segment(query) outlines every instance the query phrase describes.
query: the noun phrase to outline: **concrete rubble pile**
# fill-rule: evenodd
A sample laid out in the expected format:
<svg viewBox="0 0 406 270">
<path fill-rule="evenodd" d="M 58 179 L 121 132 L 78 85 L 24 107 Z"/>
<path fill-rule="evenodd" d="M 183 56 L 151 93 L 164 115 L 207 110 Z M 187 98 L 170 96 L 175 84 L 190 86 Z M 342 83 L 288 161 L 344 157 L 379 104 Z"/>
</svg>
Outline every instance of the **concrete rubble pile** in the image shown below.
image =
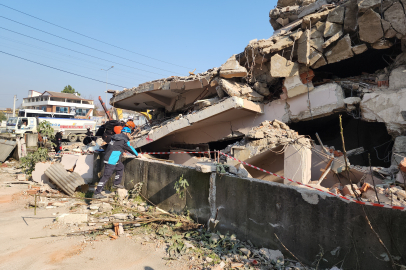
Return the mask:
<svg viewBox="0 0 406 270">
<path fill-rule="evenodd" d="M 181 142 L 185 144 L 207 144 L 223 142 L 224 147 L 231 140 L 224 152 L 246 162 L 297 181 L 330 189 L 337 183 L 333 176 L 339 174 L 346 179 L 345 173 L 325 167 L 331 157 L 338 159 L 335 166 L 342 169 L 343 157 L 333 149 L 332 156 L 317 157 L 315 150 L 323 152 L 322 148 L 289 128 L 291 124 L 325 118 L 338 113 L 347 114 L 362 121 L 383 123 L 394 142 L 391 165 L 396 167 L 401 162 L 396 154 L 406 153 L 406 78 L 403 74 L 406 69 L 406 18 L 402 2 L 389 0 L 385 1 L 279 0 L 277 5 L 269 14 L 271 24 L 275 31 L 272 37 L 262 40 L 251 40 L 242 53 L 233 55 L 220 67 L 183 77 L 174 76 L 145 83 L 131 89 L 116 91 L 109 103 L 115 107 L 140 111 L 152 110 L 153 120 L 138 133 L 130 143 L 135 147 L 147 151 L 169 151 L 172 144 Z M 355 183 L 360 190 L 366 181 L 372 189 L 374 185 L 370 180 L 375 176 L 378 182 L 376 189 L 389 190 L 395 184 L 404 182 L 400 172 L 385 176 L 378 171 L 386 170 L 375 166 L 362 168 L 351 164 L 350 172 L 357 175 Z M 255 172 L 243 164 L 223 158 L 220 159 L 235 173 L 245 169 L 241 176 L 249 176 L 270 181 L 282 181 Z M 293 153 L 293 164 L 280 160 L 278 166 L 265 164 L 267 159 L 278 160 L 278 151 L 282 151 L 286 157 Z M 197 161 L 192 164 L 197 167 L 208 166 L 207 172 L 217 170 L 210 161 L 201 162 Z M 291 174 L 291 165 L 300 163 L 300 169 Z M 303 135 L 315 135 L 298 130 Z M 342 191 L 344 187 L 339 187 L 339 193 L 345 195 Z M 298 156 L 294 155 L 295 151 L 300 152 Z"/>
</svg>

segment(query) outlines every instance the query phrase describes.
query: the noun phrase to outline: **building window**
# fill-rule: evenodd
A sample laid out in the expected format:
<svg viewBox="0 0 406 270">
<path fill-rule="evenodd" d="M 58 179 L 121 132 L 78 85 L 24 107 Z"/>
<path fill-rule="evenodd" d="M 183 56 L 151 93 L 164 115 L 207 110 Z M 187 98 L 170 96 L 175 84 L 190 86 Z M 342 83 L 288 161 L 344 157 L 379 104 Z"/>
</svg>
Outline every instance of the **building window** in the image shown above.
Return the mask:
<svg viewBox="0 0 406 270">
<path fill-rule="evenodd" d="M 68 107 L 56 107 L 56 112 L 59 113 L 68 113 Z"/>
<path fill-rule="evenodd" d="M 42 110 L 45 112 L 46 112 L 46 106 L 42 106 L 41 109 Z"/>
<path fill-rule="evenodd" d="M 86 116 L 87 112 L 88 114 L 89 109 L 76 109 L 76 115 L 82 116 Z"/>
</svg>

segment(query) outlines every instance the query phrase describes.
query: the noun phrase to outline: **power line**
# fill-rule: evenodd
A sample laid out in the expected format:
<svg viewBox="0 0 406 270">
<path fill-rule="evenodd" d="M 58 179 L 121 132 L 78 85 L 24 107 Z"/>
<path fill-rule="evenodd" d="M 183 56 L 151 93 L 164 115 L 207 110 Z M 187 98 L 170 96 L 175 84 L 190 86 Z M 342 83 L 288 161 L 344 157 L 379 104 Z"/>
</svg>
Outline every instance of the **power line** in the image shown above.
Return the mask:
<svg viewBox="0 0 406 270">
<path fill-rule="evenodd" d="M 67 54 L 61 53 L 56 51 L 50 50 L 43 48 L 27 43 L 16 40 L 11 39 L 3 36 L 0 36 L 0 38 L 10 41 L 20 44 L 28 46 L 31 48 L 35 48 L 40 50 L 44 50 L 47 52 L 51 52 L 58 55 L 63 56 L 69 57 L 71 59 L 75 59 L 80 61 L 84 61 L 86 63 L 90 63 L 94 65 L 99 67 L 98 69 L 100 72 L 100 66 L 105 64 L 98 63 L 90 61 Z M 148 77 L 153 78 L 153 77 L 145 75 L 134 73 L 129 72 L 125 70 L 119 69 L 115 69 L 121 72 L 125 72 L 134 76 Z M 131 77 L 127 75 L 123 75 L 119 74 L 113 72 L 113 74 L 134 80 L 134 77 Z M 67 62 L 63 60 L 61 60 L 67 63 L 73 64 L 74 63 Z M 1 44 L 1 46 L 6 46 L 3 44 Z M 90 67 L 86 67 L 84 68 L 89 68 L 90 70 Z M 76 64 L 74 64 L 78 66 L 80 65 Z M 16 48 L 11 48 L 14 49 Z"/>
<path fill-rule="evenodd" d="M 53 69 L 70 74 L 84 78 L 95 81 L 103 83 L 107 83 L 107 84 L 123 88 L 128 88 L 126 87 L 110 83 L 105 82 L 100 80 L 95 79 L 85 76 L 71 72 L 60 69 L 50 66 L 40 63 L 34 61 L 21 57 L 5 52 L 1 51 L 0 52 L 1 53 L 17 58 L 33 63 L 43 66 Z"/>
<path fill-rule="evenodd" d="M 120 65 L 130 68 L 158 75 L 165 76 L 165 75 L 158 73 L 137 68 L 130 66 L 117 62 L 109 60 L 95 56 L 78 51 L 68 48 L 49 42 L 33 37 L 14 31 L 3 27 L 0 27 L 0 29 L 2 29 L 19 35 L 33 39 L 47 44 L 51 45 L 67 50 L 80 54 L 97 59 Z"/>
<path fill-rule="evenodd" d="M 123 48 L 100 40 L 75 31 L 58 25 L 34 16 L 21 11 L 10 7 L 3 4 L 0 4 L 0 5 L 10 9 L 41 21 L 52 25 L 71 32 L 79 35 L 93 40 L 110 46 L 129 52 L 157 61 L 175 66 L 184 68 L 188 69 L 192 69 L 192 68 L 179 65 L 168 62 L 161 60 L 145 55 Z"/>
<path fill-rule="evenodd" d="M 73 41 L 59 36 L 45 31 L 39 29 L 25 24 L 8 18 L 3 16 L 0 16 L 0 18 L 2 18 L 13 22 L 24 26 L 52 36 L 62 39 L 81 46 L 100 52 L 116 57 L 132 62 L 149 67 L 160 70 L 172 73 L 179 74 L 181 74 L 175 72 L 149 65 L 139 62 L 123 57 L 113 54 L 85 45 L 78 42 Z"/>
</svg>

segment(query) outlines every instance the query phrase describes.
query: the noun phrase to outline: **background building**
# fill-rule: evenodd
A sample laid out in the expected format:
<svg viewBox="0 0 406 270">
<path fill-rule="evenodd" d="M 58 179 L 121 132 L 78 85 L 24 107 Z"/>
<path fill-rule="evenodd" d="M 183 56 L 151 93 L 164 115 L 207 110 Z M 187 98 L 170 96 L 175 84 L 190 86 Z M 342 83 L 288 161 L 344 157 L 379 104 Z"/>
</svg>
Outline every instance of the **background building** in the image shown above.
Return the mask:
<svg viewBox="0 0 406 270">
<path fill-rule="evenodd" d="M 48 91 L 41 93 L 30 89 L 28 97 L 23 99 L 22 106 L 23 109 L 35 109 L 42 110 L 47 112 L 62 113 L 70 113 L 72 109 L 76 109 L 76 116 L 90 116 L 94 108 L 94 104 L 93 100 L 85 99 L 75 94 L 64 93 Z"/>
</svg>

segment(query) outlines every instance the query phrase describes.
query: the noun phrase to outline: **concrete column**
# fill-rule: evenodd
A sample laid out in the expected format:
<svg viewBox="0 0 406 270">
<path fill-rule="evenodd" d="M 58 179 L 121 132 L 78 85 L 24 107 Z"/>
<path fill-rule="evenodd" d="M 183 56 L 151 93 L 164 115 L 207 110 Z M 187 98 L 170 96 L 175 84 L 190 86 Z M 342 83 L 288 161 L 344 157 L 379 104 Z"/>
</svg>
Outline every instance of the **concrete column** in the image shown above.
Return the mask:
<svg viewBox="0 0 406 270">
<path fill-rule="evenodd" d="M 215 219 L 217 209 L 216 204 L 216 174 L 214 171 L 210 176 L 210 184 L 209 195 L 209 199 L 208 197 L 210 207 L 211 217 L 213 219 Z"/>
<path fill-rule="evenodd" d="M 297 144 L 290 144 L 286 149 L 284 153 L 284 177 L 306 184 L 311 181 L 311 150 L 303 145 Z M 288 184 L 292 182 L 284 179 L 284 184 Z"/>
</svg>

